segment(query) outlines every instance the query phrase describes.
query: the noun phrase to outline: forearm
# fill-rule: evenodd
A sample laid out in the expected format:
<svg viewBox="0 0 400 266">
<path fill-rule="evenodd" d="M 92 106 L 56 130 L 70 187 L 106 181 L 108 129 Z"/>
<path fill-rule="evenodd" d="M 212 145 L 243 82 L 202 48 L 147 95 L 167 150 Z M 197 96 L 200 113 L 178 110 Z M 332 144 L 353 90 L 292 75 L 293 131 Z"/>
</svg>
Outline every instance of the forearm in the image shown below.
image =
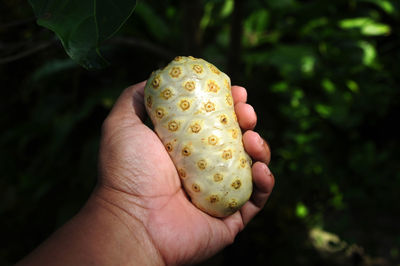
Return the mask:
<svg viewBox="0 0 400 266">
<path fill-rule="evenodd" d="M 126 214 L 117 210 L 107 202 L 97 197 L 92 197 L 81 211 L 28 256 L 17 265 L 163 265 L 162 259 L 149 238 L 145 229 L 142 224 Z"/>
</svg>

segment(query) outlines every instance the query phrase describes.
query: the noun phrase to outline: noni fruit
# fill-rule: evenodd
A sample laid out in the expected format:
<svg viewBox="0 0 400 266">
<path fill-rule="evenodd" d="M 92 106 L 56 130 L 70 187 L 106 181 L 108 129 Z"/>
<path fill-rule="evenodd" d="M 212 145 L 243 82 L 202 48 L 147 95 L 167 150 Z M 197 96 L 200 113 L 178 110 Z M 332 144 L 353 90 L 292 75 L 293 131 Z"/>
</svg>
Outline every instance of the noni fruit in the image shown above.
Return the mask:
<svg viewBox="0 0 400 266">
<path fill-rule="evenodd" d="M 231 92 L 230 78 L 211 63 L 199 58 L 178 56 L 164 68 L 153 72 L 146 83 L 144 97 L 146 109 L 154 125 L 154 129 L 163 143 L 173 162 L 181 179 L 184 188 L 194 205 L 208 214 L 218 217 L 225 217 L 237 211 L 249 198 L 252 192 L 251 159 L 245 151 L 243 145 L 241 132 L 234 109 L 234 105 Z"/>
</svg>

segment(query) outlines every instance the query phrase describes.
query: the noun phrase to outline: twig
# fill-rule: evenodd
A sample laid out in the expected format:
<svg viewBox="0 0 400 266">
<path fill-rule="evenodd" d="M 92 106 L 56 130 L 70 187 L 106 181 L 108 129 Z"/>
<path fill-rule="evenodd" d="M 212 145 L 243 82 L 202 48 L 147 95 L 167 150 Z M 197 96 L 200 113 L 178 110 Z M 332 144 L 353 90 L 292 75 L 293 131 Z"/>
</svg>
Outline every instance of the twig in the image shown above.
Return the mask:
<svg viewBox="0 0 400 266">
<path fill-rule="evenodd" d="M 183 29 L 184 37 L 183 41 L 185 53 L 190 54 L 194 56 L 201 56 L 201 50 L 202 38 L 200 28 L 200 22 L 203 15 L 203 6 L 202 1 L 198 0 L 193 0 L 189 1 L 185 0 L 187 1 L 182 1 L 182 7 L 184 12 L 183 21 Z"/>
<path fill-rule="evenodd" d="M 232 16 L 232 21 L 230 39 L 230 48 L 228 54 L 228 72 L 232 79 L 241 78 L 237 75 L 239 75 L 239 69 L 241 61 L 241 53 L 242 49 L 241 42 L 242 44 L 243 26 L 244 8 L 245 0 L 234 0 L 234 10 Z"/>
<path fill-rule="evenodd" d="M 134 38 L 130 37 L 114 37 L 108 42 L 112 43 L 132 46 L 139 47 L 152 52 L 161 56 L 164 58 L 169 60 L 173 58 L 176 54 L 173 52 L 163 48 L 163 47 L 157 45 L 147 41 Z"/>
<path fill-rule="evenodd" d="M 23 51 L 14 55 L 1 58 L 0 59 L 0 64 L 4 64 L 19 60 L 23 58 L 31 55 L 45 49 L 55 42 L 55 40 L 54 40 L 39 44 L 36 46 L 28 50 Z"/>
<path fill-rule="evenodd" d="M 33 22 L 37 18 L 33 17 L 29 17 L 31 18 L 26 18 L 18 20 L 5 23 L 0 23 L 0 29 L 3 29 L 1 30 L 8 28 L 15 27 L 29 23 Z"/>
<path fill-rule="evenodd" d="M 25 41 L 9 43 L 5 43 L 1 41 L 0 42 L 0 50 L 8 50 L 12 51 L 15 50 L 19 50 L 22 46 L 26 45 L 27 42 Z"/>
</svg>

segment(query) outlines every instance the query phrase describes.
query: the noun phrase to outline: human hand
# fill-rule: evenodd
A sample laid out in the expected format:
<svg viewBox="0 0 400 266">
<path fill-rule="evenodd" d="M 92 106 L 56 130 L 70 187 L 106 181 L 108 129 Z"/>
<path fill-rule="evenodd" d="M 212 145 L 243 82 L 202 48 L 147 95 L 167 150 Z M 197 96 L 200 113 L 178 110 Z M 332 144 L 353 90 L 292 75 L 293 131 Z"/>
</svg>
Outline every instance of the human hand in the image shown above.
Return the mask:
<svg viewBox="0 0 400 266">
<path fill-rule="evenodd" d="M 156 134 L 144 124 L 145 114 L 143 91 L 145 82 L 141 82 L 126 89 L 119 98 L 104 123 L 101 142 L 99 164 L 99 183 L 94 195 L 115 215 L 129 228 L 131 223 L 141 225 L 145 232 L 144 234 L 166 264 L 184 264 L 197 262 L 206 259 L 234 241 L 235 237 L 245 226 L 264 206 L 274 186 L 274 178 L 267 166 L 270 160 L 270 151 L 268 145 L 257 133 L 252 130 L 255 126 L 257 118 L 253 108 L 246 103 L 247 93 L 244 88 L 237 86 L 232 86 L 232 92 L 239 124 L 244 132 L 243 141 L 245 149 L 255 162 L 252 167 L 254 189 L 251 199 L 236 213 L 223 219 L 212 217 L 198 209 L 190 202 L 182 188 L 176 169 L 164 146 Z"/>
</svg>

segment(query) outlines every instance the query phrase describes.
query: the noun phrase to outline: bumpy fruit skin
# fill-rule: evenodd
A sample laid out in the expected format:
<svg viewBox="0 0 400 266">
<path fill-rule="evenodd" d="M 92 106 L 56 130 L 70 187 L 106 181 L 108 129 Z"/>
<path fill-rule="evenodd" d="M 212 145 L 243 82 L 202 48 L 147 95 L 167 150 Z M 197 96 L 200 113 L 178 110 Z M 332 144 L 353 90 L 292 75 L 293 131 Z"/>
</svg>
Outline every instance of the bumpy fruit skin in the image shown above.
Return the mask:
<svg viewBox="0 0 400 266">
<path fill-rule="evenodd" d="M 178 56 L 164 68 L 152 73 L 145 86 L 145 101 L 146 109 L 154 125 L 156 132 L 173 160 L 186 192 L 197 207 L 210 215 L 218 217 L 225 217 L 237 211 L 249 198 L 252 192 L 251 159 L 244 150 L 241 131 L 234 110 L 233 101 L 231 91 L 230 78 L 211 64 L 202 59 Z"/>
</svg>

